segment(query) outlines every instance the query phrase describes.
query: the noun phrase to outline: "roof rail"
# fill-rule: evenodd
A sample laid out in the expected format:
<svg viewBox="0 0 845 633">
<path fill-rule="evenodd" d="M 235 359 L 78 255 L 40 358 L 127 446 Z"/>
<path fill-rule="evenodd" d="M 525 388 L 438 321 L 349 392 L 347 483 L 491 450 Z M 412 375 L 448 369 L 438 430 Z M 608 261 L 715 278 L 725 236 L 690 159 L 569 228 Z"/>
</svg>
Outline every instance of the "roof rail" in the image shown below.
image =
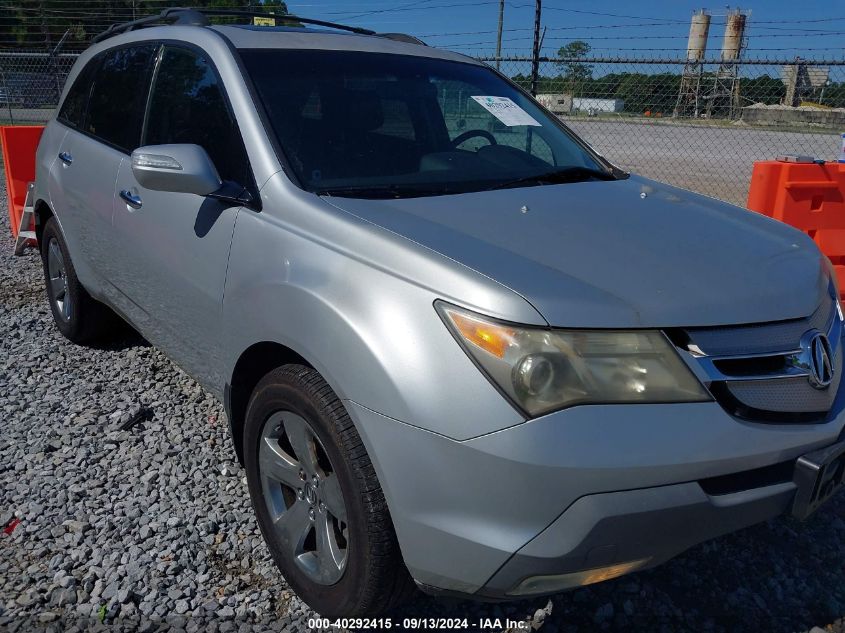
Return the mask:
<svg viewBox="0 0 845 633">
<path fill-rule="evenodd" d="M 156 15 L 147 16 L 136 20 L 112 25 L 105 31 L 92 38 L 92 43 L 96 43 L 118 34 L 127 32 L 141 28 L 163 25 L 177 25 L 208 26 L 210 23 L 207 16 L 249 17 L 262 17 L 285 21 L 326 27 L 366 35 L 378 35 L 375 31 L 367 29 L 293 15 L 259 11 L 197 8 L 169 8 Z"/>
<path fill-rule="evenodd" d="M 425 42 L 414 36 L 403 33 L 376 33 L 377 36 L 392 40 L 401 42 L 427 46 Z"/>
<path fill-rule="evenodd" d="M 201 26 L 209 23 L 206 17 L 194 9 L 169 8 L 156 15 L 147 16 L 124 23 L 113 24 L 109 28 L 92 38 L 92 43 L 97 43 L 115 35 L 150 26 L 155 26 L 167 24 L 176 24 Z"/>
</svg>

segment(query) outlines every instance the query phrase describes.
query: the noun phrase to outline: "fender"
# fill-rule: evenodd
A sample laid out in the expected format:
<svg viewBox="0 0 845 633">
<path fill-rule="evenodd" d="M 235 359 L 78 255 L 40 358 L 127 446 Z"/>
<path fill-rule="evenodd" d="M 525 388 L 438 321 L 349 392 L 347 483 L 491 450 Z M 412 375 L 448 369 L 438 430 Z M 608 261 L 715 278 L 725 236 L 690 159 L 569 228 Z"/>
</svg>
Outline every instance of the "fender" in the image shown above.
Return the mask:
<svg viewBox="0 0 845 633">
<path fill-rule="evenodd" d="M 343 400 L 349 400 L 390 417 L 454 439 L 466 439 L 521 423 L 525 418 L 510 406 L 472 363 L 442 323 L 432 304 L 438 297 L 488 313 L 508 312 L 506 318 L 545 325 L 545 321 L 525 300 L 509 290 L 425 248 L 409 248 L 413 243 L 365 222 L 298 190 L 265 192 L 261 192 L 265 205 L 262 213 L 242 212 L 237 219 L 231 248 L 223 306 L 223 327 L 227 335 L 225 361 L 229 378 L 241 353 L 257 342 L 273 341 L 292 349 L 315 367 Z M 279 175 L 270 189 L 282 188 Z M 348 253 L 368 253 L 368 260 Z M 282 200 L 286 209 L 273 208 Z M 433 291 L 435 280 L 443 292 Z M 416 281 L 409 283 L 410 267 Z"/>
</svg>

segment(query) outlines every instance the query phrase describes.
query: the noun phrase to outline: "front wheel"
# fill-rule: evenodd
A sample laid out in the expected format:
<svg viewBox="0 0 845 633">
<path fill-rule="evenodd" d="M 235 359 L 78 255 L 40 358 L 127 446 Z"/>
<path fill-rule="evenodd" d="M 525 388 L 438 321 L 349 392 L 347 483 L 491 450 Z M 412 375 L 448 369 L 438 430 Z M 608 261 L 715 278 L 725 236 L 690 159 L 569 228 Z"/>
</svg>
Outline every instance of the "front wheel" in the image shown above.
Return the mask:
<svg viewBox="0 0 845 633">
<path fill-rule="evenodd" d="M 372 465 L 359 436 L 342 403 L 315 369 L 300 365 L 287 365 L 270 372 L 257 386 L 248 405 L 244 438 L 245 462 L 250 493 L 261 530 L 273 558 L 294 591 L 317 612 L 326 617 L 356 617 L 379 614 L 393 608 L 412 593 L 413 585 L 402 560 L 386 503 Z"/>
</svg>

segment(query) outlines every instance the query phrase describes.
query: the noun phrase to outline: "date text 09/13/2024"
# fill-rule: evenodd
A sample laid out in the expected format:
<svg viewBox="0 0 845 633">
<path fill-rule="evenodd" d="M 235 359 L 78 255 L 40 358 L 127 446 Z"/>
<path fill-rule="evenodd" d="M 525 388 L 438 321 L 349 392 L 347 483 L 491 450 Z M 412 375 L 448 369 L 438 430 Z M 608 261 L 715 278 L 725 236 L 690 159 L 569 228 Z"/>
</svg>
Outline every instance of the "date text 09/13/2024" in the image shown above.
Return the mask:
<svg viewBox="0 0 845 633">
<path fill-rule="evenodd" d="M 341 618 L 337 619 L 321 618 L 308 619 L 308 627 L 315 630 L 335 628 L 346 629 L 381 629 L 385 630 L 393 628 L 431 630 L 453 629 L 458 630 L 513 630 L 517 629 L 526 630 L 530 629 L 532 623 L 522 620 L 513 620 L 506 618 L 483 618 L 473 619 L 469 618 L 405 617 L 401 621 L 388 617 L 379 618 Z"/>
</svg>

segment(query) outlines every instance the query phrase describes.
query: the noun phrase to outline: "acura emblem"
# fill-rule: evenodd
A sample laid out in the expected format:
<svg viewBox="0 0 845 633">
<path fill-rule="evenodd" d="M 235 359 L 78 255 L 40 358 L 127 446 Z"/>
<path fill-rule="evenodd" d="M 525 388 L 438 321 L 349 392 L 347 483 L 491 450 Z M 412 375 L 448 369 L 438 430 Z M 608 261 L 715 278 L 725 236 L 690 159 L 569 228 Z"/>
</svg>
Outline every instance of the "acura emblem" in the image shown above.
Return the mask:
<svg viewBox="0 0 845 633">
<path fill-rule="evenodd" d="M 827 336 L 817 331 L 809 340 L 806 351 L 808 355 L 809 374 L 808 379 L 810 383 L 814 388 L 821 389 L 827 388 L 832 382 L 834 371 L 832 360 L 833 355 L 830 343 Z"/>
</svg>

